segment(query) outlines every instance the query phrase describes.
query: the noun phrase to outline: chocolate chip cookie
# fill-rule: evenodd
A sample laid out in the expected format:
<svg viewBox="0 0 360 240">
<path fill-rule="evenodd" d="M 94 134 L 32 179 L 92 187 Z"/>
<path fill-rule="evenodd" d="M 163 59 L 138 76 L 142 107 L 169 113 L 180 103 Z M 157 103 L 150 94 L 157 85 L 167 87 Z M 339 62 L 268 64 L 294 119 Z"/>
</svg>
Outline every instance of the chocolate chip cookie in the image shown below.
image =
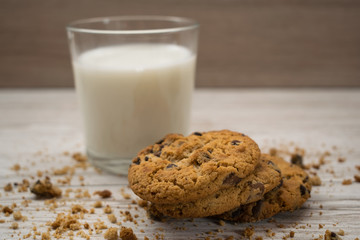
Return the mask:
<svg viewBox="0 0 360 240">
<path fill-rule="evenodd" d="M 186 218 L 205 217 L 223 213 L 241 205 L 257 201 L 262 198 L 264 194 L 268 192 L 280 184 L 281 178 L 281 173 L 277 166 L 272 162 L 266 159 L 260 161 L 259 165 L 257 166 L 252 174 L 237 182 L 236 186 L 229 188 L 220 190 L 207 197 L 190 202 L 174 204 L 153 204 L 151 208 L 154 208 L 163 215 L 178 218 Z"/>
<path fill-rule="evenodd" d="M 276 214 L 283 211 L 293 211 L 301 207 L 304 202 L 310 197 L 311 185 L 308 175 L 299 167 L 293 164 L 287 162 L 281 158 L 262 154 L 261 159 L 268 159 L 275 163 L 280 169 L 282 173 L 282 184 L 268 193 L 264 195 L 263 199 L 249 204 L 243 205 L 217 217 L 228 220 L 243 222 L 253 222 L 274 216 Z"/>
<path fill-rule="evenodd" d="M 137 156 L 133 159 L 129 169 L 128 176 L 130 188 L 141 198 L 152 202 L 161 204 L 184 203 L 207 197 L 222 189 L 232 188 L 243 179 L 253 172 L 259 161 L 260 151 L 257 144 L 250 138 L 244 134 L 227 130 L 222 131 L 196 132 L 186 137 L 179 134 L 169 134 L 155 144 L 148 147 L 139 152 Z"/>
</svg>

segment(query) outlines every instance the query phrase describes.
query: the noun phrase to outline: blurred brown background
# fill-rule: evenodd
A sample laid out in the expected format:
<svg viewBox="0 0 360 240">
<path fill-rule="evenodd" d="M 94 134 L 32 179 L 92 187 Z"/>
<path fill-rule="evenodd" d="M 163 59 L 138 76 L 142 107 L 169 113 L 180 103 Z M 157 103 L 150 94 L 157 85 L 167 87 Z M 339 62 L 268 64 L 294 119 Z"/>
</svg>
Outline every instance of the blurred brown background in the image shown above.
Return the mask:
<svg viewBox="0 0 360 240">
<path fill-rule="evenodd" d="M 197 19 L 201 23 L 197 81 L 197 87 L 351 87 L 360 87 L 360 0 L 354 0 L 183 0 L 142 0 L 138 1 L 96 0 L 0 0 L 0 87 L 73 87 L 73 82 L 65 29 L 66 24 L 71 21 L 83 18 L 120 15 L 174 15 Z"/>
</svg>

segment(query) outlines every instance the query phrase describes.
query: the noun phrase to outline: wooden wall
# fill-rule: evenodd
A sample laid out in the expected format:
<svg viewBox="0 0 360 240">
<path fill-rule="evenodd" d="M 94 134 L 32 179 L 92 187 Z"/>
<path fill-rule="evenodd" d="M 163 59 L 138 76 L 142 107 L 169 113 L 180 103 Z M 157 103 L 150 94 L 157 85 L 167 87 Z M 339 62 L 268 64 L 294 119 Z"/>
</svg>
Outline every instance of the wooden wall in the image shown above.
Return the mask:
<svg viewBox="0 0 360 240">
<path fill-rule="evenodd" d="M 67 23 L 77 19 L 103 16 L 145 14 L 172 15 L 194 18 L 201 23 L 197 81 L 197 87 L 242 87 L 246 86 L 265 87 L 316 87 L 320 86 L 335 87 L 360 87 L 360 1 L 356 0 L 182 0 L 128 0 L 124 1 L 116 0 L 0 0 L 0 87 L 66 87 L 73 86 L 73 82 L 65 29 Z"/>
</svg>

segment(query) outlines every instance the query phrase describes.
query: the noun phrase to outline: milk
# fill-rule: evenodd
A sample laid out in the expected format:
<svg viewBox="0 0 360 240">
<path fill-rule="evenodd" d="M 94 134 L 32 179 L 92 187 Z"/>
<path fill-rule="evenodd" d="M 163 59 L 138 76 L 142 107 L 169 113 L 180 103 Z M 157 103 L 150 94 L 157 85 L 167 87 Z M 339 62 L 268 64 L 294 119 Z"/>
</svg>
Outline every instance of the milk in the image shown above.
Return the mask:
<svg viewBox="0 0 360 240">
<path fill-rule="evenodd" d="M 191 97 L 194 85 L 195 57 L 190 51 L 183 47 L 170 44 L 128 44 L 98 48 L 82 53 L 73 63 L 76 87 L 83 112 L 83 116 L 87 149 L 88 153 L 98 158 L 129 159 L 133 158 L 137 152 L 146 146 L 153 143 L 169 133 L 181 133 L 186 134 L 189 128 L 189 120 Z"/>
</svg>

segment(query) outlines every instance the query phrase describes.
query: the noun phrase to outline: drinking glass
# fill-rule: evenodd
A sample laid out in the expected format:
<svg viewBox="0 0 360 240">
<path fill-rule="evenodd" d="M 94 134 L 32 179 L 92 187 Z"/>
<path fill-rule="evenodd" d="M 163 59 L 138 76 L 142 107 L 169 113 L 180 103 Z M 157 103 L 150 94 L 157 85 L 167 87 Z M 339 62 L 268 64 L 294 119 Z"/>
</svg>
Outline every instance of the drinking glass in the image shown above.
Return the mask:
<svg viewBox="0 0 360 240">
<path fill-rule="evenodd" d="M 72 62 L 76 90 L 82 113 L 87 155 L 92 164 L 105 170 L 118 174 L 126 175 L 131 161 L 141 149 L 155 142 L 167 134 L 172 133 L 188 134 L 192 96 L 194 88 L 198 31 L 198 23 L 193 20 L 179 17 L 157 16 L 120 16 L 86 19 L 73 22 L 67 26 L 67 31 Z"/>
</svg>

